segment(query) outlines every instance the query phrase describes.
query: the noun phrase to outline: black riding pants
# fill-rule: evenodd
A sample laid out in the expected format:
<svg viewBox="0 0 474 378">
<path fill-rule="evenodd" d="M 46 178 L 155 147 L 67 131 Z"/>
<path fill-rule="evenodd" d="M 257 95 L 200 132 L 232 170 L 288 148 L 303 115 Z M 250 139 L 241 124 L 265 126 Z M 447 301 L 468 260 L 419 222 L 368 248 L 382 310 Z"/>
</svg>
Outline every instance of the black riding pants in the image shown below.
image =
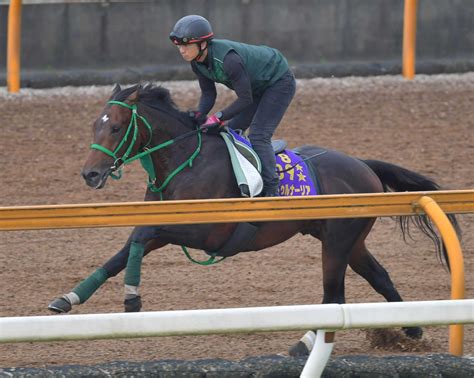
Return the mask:
<svg viewBox="0 0 474 378">
<path fill-rule="evenodd" d="M 289 69 L 279 80 L 265 90 L 265 91 L 259 98 L 254 98 L 254 102 L 243 111 L 229 121 L 227 126 L 233 129 L 240 129 L 245 130 L 250 127 L 249 138 L 262 163 L 262 177 L 264 185 L 264 191 L 277 189 L 279 183 L 279 179 L 276 172 L 275 157 L 271 144 L 271 139 L 274 133 L 285 113 L 295 94 L 296 84 L 294 76 Z"/>
</svg>

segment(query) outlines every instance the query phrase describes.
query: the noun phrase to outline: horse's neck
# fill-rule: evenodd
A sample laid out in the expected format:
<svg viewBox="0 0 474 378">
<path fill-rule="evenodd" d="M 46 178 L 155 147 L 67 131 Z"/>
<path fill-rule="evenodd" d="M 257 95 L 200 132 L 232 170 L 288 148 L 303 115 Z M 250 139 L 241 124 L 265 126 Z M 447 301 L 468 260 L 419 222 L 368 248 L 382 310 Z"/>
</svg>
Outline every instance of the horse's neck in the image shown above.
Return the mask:
<svg viewBox="0 0 474 378">
<path fill-rule="evenodd" d="M 154 169 L 158 188 L 169 178 L 169 182 L 163 191 L 163 199 L 200 198 L 217 198 L 234 197 L 239 195 L 230 163 L 230 159 L 225 158 L 227 153 L 224 141 L 220 138 L 206 134 L 198 136 L 191 125 L 185 125 L 187 119 L 181 119 L 182 115 L 162 112 L 155 109 L 147 109 L 146 117 L 151 121 L 153 129 L 153 139 L 150 147 L 157 146 L 185 135 L 189 132 L 189 135 L 151 154 Z M 180 166 L 184 169 L 176 173 Z"/>
<path fill-rule="evenodd" d="M 165 199 L 200 198 L 217 198 L 234 197 L 240 194 L 235 191 L 238 186 L 232 185 L 235 181 L 229 159 L 226 158 L 227 151 L 224 141 L 220 138 L 204 134 L 199 137 L 196 132 L 190 135 L 151 155 L 157 180 L 157 186 L 162 185 L 168 178 L 173 177 L 163 192 Z M 173 138 L 188 133 L 192 130 L 184 127 L 175 134 L 169 134 L 167 138 Z M 174 177 L 176 170 L 183 165 L 183 169 Z M 160 138 L 157 142 L 164 143 L 166 138 Z"/>
<path fill-rule="evenodd" d="M 162 183 L 185 161 L 191 157 L 199 146 L 197 133 L 193 133 L 189 136 L 162 148 L 151 154 L 157 182 Z M 155 110 L 152 112 L 148 111 L 146 117 L 150 121 L 153 131 L 151 144 L 147 147 L 152 148 L 164 144 L 192 131 L 192 128 L 183 124 L 178 115 L 175 117 L 169 114 L 164 114 Z"/>
</svg>

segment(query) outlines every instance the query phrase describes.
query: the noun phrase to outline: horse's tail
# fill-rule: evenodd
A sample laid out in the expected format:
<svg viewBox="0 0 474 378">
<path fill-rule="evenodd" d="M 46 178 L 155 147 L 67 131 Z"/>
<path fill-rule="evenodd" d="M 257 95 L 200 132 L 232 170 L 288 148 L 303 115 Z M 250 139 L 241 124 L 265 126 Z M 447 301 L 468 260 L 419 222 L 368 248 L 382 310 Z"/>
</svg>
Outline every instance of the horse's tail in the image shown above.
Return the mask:
<svg viewBox="0 0 474 378">
<path fill-rule="evenodd" d="M 375 173 L 381 181 L 385 192 L 423 191 L 433 191 L 440 190 L 440 186 L 433 180 L 420 174 L 396 165 L 376 160 L 363 160 Z M 436 232 L 432 223 L 426 215 L 420 216 L 405 216 L 399 217 L 399 224 L 405 241 L 407 236 L 411 239 L 409 225 L 413 224 L 433 241 L 436 247 L 440 261 L 445 263 L 449 269 L 449 262 L 445 246 L 441 239 Z M 448 217 L 457 233 L 460 238 L 462 232 L 454 215 L 449 214 Z"/>
</svg>

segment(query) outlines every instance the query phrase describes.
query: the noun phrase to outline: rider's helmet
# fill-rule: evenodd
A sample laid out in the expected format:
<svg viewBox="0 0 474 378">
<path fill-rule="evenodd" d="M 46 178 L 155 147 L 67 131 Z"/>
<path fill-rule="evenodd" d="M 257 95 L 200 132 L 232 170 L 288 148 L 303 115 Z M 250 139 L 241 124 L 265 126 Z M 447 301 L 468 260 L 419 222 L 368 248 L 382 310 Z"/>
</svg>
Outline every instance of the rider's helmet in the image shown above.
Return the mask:
<svg viewBox="0 0 474 378">
<path fill-rule="evenodd" d="M 189 15 L 178 20 L 169 36 L 170 40 L 176 45 L 184 45 L 211 40 L 214 35 L 209 21 L 203 17 L 198 15 Z"/>
</svg>

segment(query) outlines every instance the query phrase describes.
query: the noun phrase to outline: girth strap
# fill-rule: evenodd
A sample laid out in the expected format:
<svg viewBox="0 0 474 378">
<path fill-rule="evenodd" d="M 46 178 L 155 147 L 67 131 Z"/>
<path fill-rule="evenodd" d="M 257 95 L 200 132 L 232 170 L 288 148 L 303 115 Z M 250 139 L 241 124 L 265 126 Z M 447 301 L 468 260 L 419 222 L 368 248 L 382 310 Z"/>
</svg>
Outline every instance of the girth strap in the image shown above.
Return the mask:
<svg viewBox="0 0 474 378">
<path fill-rule="evenodd" d="M 222 261 L 228 257 L 232 256 L 247 249 L 247 248 L 254 239 L 259 227 L 255 224 L 243 222 L 244 223 L 238 223 L 233 233 L 230 237 L 217 251 L 213 252 L 205 251 L 211 257 L 205 261 L 199 261 L 192 258 L 185 246 L 182 246 L 183 251 L 188 259 L 192 262 L 197 264 L 206 266 L 215 264 Z M 215 260 L 218 255 L 222 259 Z"/>
<path fill-rule="evenodd" d="M 241 222 L 243 223 L 238 223 L 233 233 L 227 241 L 216 251 L 212 252 L 206 251 L 206 253 L 212 256 L 220 256 L 227 257 L 232 256 L 236 254 L 245 250 L 250 244 L 254 239 L 259 227 L 254 224 L 246 222 Z"/>
</svg>

